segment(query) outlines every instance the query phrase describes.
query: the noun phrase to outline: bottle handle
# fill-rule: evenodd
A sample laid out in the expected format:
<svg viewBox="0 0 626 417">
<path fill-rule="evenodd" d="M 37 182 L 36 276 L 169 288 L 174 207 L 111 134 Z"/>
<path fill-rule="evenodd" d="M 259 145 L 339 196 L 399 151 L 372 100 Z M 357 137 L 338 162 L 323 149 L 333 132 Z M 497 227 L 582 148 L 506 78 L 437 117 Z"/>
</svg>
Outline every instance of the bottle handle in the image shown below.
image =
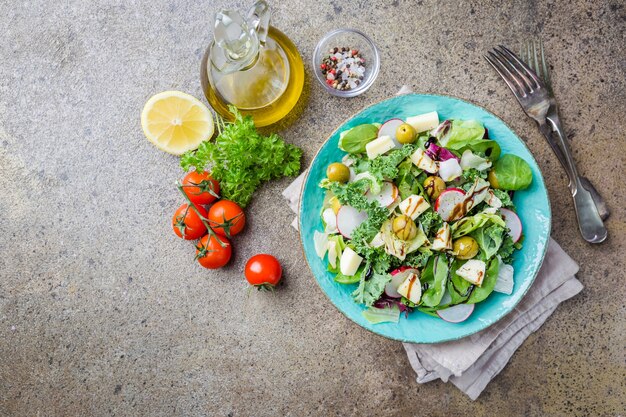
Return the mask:
<svg viewBox="0 0 626 417">
<path fill-rule="evenodd" d="M 269 6 L 265 0 L 257 0 L 249 10 L 247 18 L 249 25 L 255 30 L 258 39 L 261 45 L 265 44 L 269 28 L 271 13 Z"/>
</svg>

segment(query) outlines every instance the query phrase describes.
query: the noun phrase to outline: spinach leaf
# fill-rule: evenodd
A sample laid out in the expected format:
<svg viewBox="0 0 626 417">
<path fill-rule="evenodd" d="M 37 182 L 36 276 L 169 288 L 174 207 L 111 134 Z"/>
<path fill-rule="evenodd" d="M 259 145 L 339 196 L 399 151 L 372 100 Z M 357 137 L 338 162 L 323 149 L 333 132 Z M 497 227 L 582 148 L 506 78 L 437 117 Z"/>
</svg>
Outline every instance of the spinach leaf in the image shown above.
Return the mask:
<svg viewBox="0 0 626 417">
<path fill-rule="evenodd" d="M 488 297 L 492 292 L 494 287 L 497 280 L 499 269 L 499 260 L 494 257 L 489 261 L 487 266 L 486 275 L 480 287 L 476 286 L 473 290 L 467 301 L 470 304 L 474 304 L 482 301 Z"/>
<path fill-rule="evenodd" d="M 466 261 L 455 259 L 450 268 L 450 278 L 448 281 L 447 288 L 452 300 L 448 305 L 453 305 L 462 303 L 466 301 L 470 295 L 474 287 L 475 286 L 455 273 Z"/>
<path fill-rule="evenodd" d="M 379 128 L 371 124 L 363 124 L 354 127 L 342 134 L 339 141 L 338 146 L 343 151 L 354 154 L 363 153 L 366 151 L 366 144 L 377 138 Z"/>
<path fill-rule="evenodd" d="M 435 307 L 440 303 L 445 291 L 448 274 L 448 266 L 447 257 L 443 254 L 431 258 L 426 267 L 422 272 L 421 281 L 422 286 L 428 286 L 422 294 L 421 301 L 423 306 Z"/>
</svg>

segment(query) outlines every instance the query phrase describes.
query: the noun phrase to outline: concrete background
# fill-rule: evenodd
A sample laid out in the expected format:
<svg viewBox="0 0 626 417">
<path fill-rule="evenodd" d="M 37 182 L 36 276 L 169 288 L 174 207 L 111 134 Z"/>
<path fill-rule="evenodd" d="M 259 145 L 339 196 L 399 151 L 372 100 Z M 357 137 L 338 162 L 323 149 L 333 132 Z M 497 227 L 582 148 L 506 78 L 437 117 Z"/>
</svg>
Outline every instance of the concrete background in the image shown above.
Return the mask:
<svg viewBox="0 0 626 417">
<path fill-rule="evenodd" d="M 199 60 L 210 39 L 213 13 L 221 7 L 247 8 L 248 1 L 51 1 L 3 2 L 0 6 L 0 189 L 0 416 L 208 415 L 225 416 L 391 415 L 472 416 L 503 415 L 548 416 L 618 416 L 626 410 L 626 325 L 624 169 L 626 165 L 626 7 L 622 1 L 547 1 L 394 2 L 273 0 L 273 22 L 296 42 L 311 74 L 310 57 L 320 35 L 334 28 L 354 25 L 372 36 L 382 52 L 381 76 L 367 94 L 347 101 L 329 96 L 313 81 L 309 100 L 299 120 L 280 134 L 305 149 L 305 165 L 337 124 L 366 105 L 388 97 L 406 82 L 417 92 L 445 93 L 478 102 L 504 119 L 527 141 L 543 170 L 554 210 L 553 235 L 581 266 L 579 277 L 586 287 L 583 293 L 561 306 L 540 331 L 530 337 L 475 403 L 452 386 L 437 382 L 418 386 L 401 345 L 360 329 L 334 309 L 316 285 L 298 248 L 298 234 L 288 226 L 293 217 L 280 195 L 290 180 L 275 181 L 259 191 L 248 210 L 248 230 L 236 239 L 236 252 L 230 267 L 213 273 L 194 263 L 192 245 L 173 237 L 169 219 L 181 200 L 173 184 L 182 174 L 176 158 L 160 152 L 143 137 L 138 118 L 144 103 L 153 93 L 176 88 L 202 98 L 199 80 Z M 592 180 L 608 201 L 613 214 L 608 222 L 609 241 L 592 247 L 580 239 L 564 173 L 532 122 L 524 117 L 510 92 L 481 57 L 488 48 L 500 42 L 517 49 L 524 39 L 535 36 L 544 38 L 563 118 L 581 171 Z M 241 271 L 248 257 L 259 252 L 273 253 L 283 262 L 287 284 L 274 294 L 248 293 Z"/>
</svg>

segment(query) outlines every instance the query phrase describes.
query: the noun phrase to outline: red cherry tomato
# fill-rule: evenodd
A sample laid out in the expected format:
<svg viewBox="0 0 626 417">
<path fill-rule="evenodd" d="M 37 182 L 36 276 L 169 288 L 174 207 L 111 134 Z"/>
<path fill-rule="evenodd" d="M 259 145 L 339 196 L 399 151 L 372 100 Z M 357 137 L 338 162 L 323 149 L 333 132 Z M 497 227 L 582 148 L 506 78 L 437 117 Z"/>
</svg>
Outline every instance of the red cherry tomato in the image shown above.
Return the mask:
<svg viewBox="0 0 626 417">
<path fill-rule="evenodd" d="M 204 235 L 208 230 L 198 215 L 199 212 L 205 219 L 208 215 L 206 210 L 200 206 L 195 206 L 197 212 L 187 204 L 182 204 L 176 211 L 172 219 L 172 226 L 176 235 L 186 240 L 193 240 L 198 239 Z"/>
<path fill-rule="evenodd" d="M 229 241 L 225 237 L 219 236 L 212 236 L 207 234 L 200 239 L 200 243 L 196 248 L 196 258 L 203 267 L 210 269 L 214 269 L 221 268 L 229 262 L 232 254 L 232 247 Z M 221 241 L 224 246 L 219 243 Z"/>
<path fill-rule="evenodd" d="M 211 177 L 209 173 L 205 172 L 191 171 L 183 178 L 182 183 L 183 190 L 190 200 L 195 204 L 206 205 L 211 203 L 218 198 L 220 190 L 219 182 Z"/>
<path fill-rule="evenodd" d="M 220 200 L 210 207 L 208 217 L 211 228 L 219 235 L 230 237 L 236 235 L 242 231 L 245 225 L 246 220 L 244 212 L 237 203 L 227 200 Z"/>
<path fill-rule="evenodd" d="M 250 284 L 254 286 L 266 288 L 273 288 L 281 281 L 282 275 L 282 268 L 278 260 L 270 254 L 259 254 L 250 258 L 247 263 L 245 269 L 245 277 Z"/>
</svg>

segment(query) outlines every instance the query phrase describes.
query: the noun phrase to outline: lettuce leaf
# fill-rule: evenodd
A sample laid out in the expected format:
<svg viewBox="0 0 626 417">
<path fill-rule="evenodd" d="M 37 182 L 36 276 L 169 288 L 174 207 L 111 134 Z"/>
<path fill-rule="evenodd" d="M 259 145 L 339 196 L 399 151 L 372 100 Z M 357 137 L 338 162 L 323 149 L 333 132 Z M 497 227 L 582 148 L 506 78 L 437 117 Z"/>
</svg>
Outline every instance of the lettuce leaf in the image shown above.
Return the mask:
<svg viewBox="0 0 626 417">
<path fill-rule="evenodd" d="M 481 123 L 475 120 L 452 120 L 451 128 L 448 131 L 439 141 L 441 146 L 454 150 L 458 150 L 465 147 L 470 146 L 480 141 L 482 141 L 485 133 L 485 129 Z"/>
<path fill-rule="evenodd" d="M 430 259 L 422 272 L 420 279 L 422 286 L 426 288 L 422 294 L 421 301 L 421 305 L 432 307 L 439 305 L 444 294 L 448 275 L 448 266 L 447 257 L 443 254 L 430 258 Z"/>
<path fill-rule="evenodd" d="M 462 218 L 451 226 L 452 233 L 452 237 L 456 239 L 457 238 L 468 234 L 486 225 L 490 221 L 495 224 L 500 226 L 505 227 L 505 222 L 499 215 L 481 212 L 471 216 Z"/>
<path fill-rule="evenodd" d="M 369 308 L 362 312 L 363 317 L 369 322 L 373 324 L 376 324 L 385 322 L 398 323 L 400 315 L 400 310 L 398 306 L 394 305 L 394 306 L 382 308 L 369 307 Z"/>
</svg>

